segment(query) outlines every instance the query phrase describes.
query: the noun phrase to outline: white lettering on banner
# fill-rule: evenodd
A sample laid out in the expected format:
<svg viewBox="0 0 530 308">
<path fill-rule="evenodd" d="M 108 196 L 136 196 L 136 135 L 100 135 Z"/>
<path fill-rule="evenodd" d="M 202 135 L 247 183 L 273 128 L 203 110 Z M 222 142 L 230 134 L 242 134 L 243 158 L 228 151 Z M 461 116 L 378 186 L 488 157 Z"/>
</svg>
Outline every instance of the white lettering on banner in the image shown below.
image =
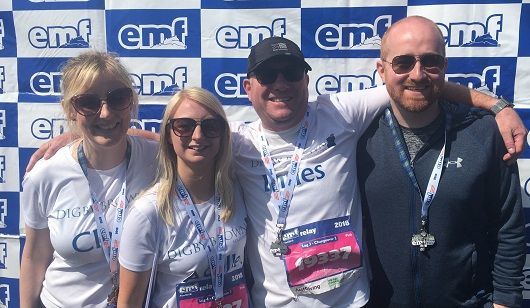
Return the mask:
<svg viewBox="0 0 530 308">
<path fill-rule="evenodd" d="M 248 49 L 257 43 L 266 38 L 274 36 L 283 37 L 286 33 L 286 18 L 278 18 L 273 20 L 270 28 L 267 26 L 240 26 L 237 28 L 233 26 L 223 26 L 218 29 L 216 33 L 216 40 L 218 45 L 223 48 L 230 49 L 239 48 L 244 49 Z"/>
<path fill-rule="evenodd" d="M 7 125 L 7 121 L 6 110 L 2 110 L 4 109 L 0 110 L 0 140 L 2 140 L 6 139 L 5 129 Z"/>
<path fill-rule="evenodd" d="M 7 249 L 7 243 L 4 242 L 0 242 L 0 269 L 6 269 Z"/>
<path fill-rule="evenodd" d="M 366 89 L 374 87 L 377 85 L 376 76 L 377 71 L 374 71 L 373 76 L 363 75 L 340 75 L 336 76 L 332 75 L 324 75 L 318 78 L 316 82 L 316 91 L 319 95 L 330 94 L 341 92 L 352 91 Z"/>
<path fill-rule="evenodd" d="M 31 76 L 30 81 L 30 87 L 33 92 L 37 95 L 41 96 L 56 95 L 60 94 L 60 86 L 62 74 L 61 72 L 37 72 Z"/>
<path fill-rule="evenodd" d="M 503 22 L 503 14 L 495 14 L 487 17 L 485 25 L 479 22 L 454 22 L 447 25 L 440 23 L 437 24 L 442 33 L 448 47 L 467 47 L 471 46 L 488 47 L 493 47 L 498 46 L 499 36 L 500 32 L 502 32 Z"/>
<path fill-rule="evenodd" d="M 7 199 L 0 199 L 0 228 L 6 228 L 7 226 L 7 222 L 6 218 L 8 213 L 8 204 Z"/>
<path fill-rule="evenodd" d="M 31 132 L 34 138 L 41 140 L 46 140 L 51 139 L 64 133 L 67 129 L 67 123 L 65 119 L 61 118 L 54 118 L 50 119 L 44 118 L 36 118 L 31 124 Z"/>
<path fill-rule="evenodd" d="M 381 37 L 377 33 L 383 33 L 390 27 L 392 20 L 392 15 L 383 15 L 376 18 L 373 24 L 366 23 L 358 24 L 323 24 L 315 31 L 315 41 L 318 47 L 324 50 L 350 50 L 354 48 L 363 48 L 378 49 L 380 46 Z"/>
<path fill-rule="evenodd" d="M 131 74 L 132 79 L 137 86 L 140 95 L 158 95 L 163 94 L 170 95 L 174 94 L 178 91 L 184 89 L 185 85 L 187 82 L 187 67 L 178 67 L 173 71 L 173 75 L 167 74 L 163 74 L 147 73 L 138 75 L 136 74 Z"/>
<path fill-rule="evenodd" d="M 121 27 L 118 34 L 119 43 L 123 48 L 131 50 L 134 49 L 173 49 L 182 50 L 187 48 L 186 43 L 186 38 L 188 35 L 188 22 L 187 17 L 179 17 L 174 19 L 170 25 L 163 24 L 159 25 L 154 24 L 140 25 L 127 24 Z"/>
<path fill-rule="evenodd" d="M 154 132 L 158 132 L 160 127 L 161 120 L 157 119 L 132 119 L 131 122 L 131 128 L 133 128 Z"/>
<path fill-rule="evenodd" d="M 10 289 L 8 284 L 0 284 L 0 307 L 3 308 L 9 308 L 10 296 Z"/>
<path fill-rule="evenodd" d="M 3 19 L 0 19 L 0 50 L 6 49 L 5 48 L 4 44 L 5 30 L 4 23 Z"/>
<path fill-rule="evenodd" d="M 456 73 L 446 74 L 446 80 L 457 83 L 461 84 L 468 87 L 477 89 L 484 88 L 496 94 L 497 88 L 500 84 L 501 77 L 500 72 L 500 66 L 488 66 L 484 68 L 481 74 L 473 73 L 466 74 L 462 73 Z"/>
<path fill-rule="evenodd" d="M 243 84 L 244 79 L 246 79 L 246 74 L 240 73 L 241 74 L 223 73 L 216 77 L 214 84 L 215 90 L 218 95 L 224 98 L 247 98 L 246 92 L 244 91 Z"/>
<path fill-rule="evenodd" d="M 91 21 L 90 19 L 82 19 L 77 23 L 77 27 L 73 26 L 50 26 L 46 27 L 38 26 L 32 27 L 29 31 L 28 36 L 30 44 L 34 47 L 39 49 L 48 48 L 89 48 L 90 36 L 92 34 Z"/>
</svg>

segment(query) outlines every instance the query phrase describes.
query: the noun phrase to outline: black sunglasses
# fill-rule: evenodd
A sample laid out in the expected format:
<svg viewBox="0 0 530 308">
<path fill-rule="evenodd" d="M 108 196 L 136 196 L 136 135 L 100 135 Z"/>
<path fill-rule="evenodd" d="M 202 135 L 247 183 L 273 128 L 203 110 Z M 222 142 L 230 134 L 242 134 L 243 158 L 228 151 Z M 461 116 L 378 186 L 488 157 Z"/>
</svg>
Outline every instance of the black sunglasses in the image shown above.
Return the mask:
<svg viewBox="0 0 530 308">
<path fill-rule="evenodd" d="M 306 68 L 304 66 L 293 64 L 279 68 L 259 68 L 249 74 L 249 76 L 255 76 L 258 81 L 263 85 L 268 85 L 274 83 L 277 78 L 278 74 L 281 73 L 287 82 L 297 82 L 301 80 L 304 76 L 306 72 Z"/>
<path fill-rule="evenodd" d="M 413 55 L 400 55 L 393 58 L 391 62 L 381 59 L 385 62 L 390 63 L 393 70 L 396 74 L 405 74 L 411 72 L 418 60 L 425 71 L 429 73 L 436 74 L 440 73 L 445 67 L 446 62 L 444 57 L 440 55 L 436 54 L 426 54 L 417 56 Z"/>
<path fill-rule="evenodd" d="M 73 96 L 70 101 L 76 111 L 83 116 L 91 116 L 99 113 L 103 105 L 103 100 L 107 104 L 108 108 L 117 111 L 123 110 L 129 107 L 132 103 L 133 92 L 131 88 L 127 87 L 113 89 L 107 93 L 106 97 L 101 98 L 96 94 L 81 94 Z"/>
<path fill-rule="evenodd" d="M 221 118 L 212 118 L 201 120 L 197 120 L 190 118 L 174 118 L 169 120 L 167 124 L 172 130 L 176 136 L 181 137 L 188 137 L 192 136 L 194 132 L 197 125 L 200 125 L 202 134 L 208 138 L 216 138 L 220 136 L 224 132 L 225 128 L 225 121 Z"/>
</svg>

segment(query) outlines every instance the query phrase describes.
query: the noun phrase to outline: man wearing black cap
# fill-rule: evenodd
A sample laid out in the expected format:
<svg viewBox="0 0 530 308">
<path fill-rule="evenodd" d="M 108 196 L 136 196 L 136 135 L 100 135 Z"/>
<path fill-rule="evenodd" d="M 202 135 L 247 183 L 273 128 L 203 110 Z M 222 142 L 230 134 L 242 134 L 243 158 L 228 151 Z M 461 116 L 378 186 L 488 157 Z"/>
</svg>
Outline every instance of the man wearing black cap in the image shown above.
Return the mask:
<svg viewBox="0 0 530 308">
<path fill-rule="evenodd" d="M 251 296 L 256 307 L 361 307 L 368 301 L 369 289 L 367 267 L 362 238 L 361 209 L 356 176 L 356 147 L 359 137 L 376 115 L 388 105 L 389 97 L 384 87 L 319 97 L 315 103 L 308 103 L 308 72 L 311 68 L 296 44 L 285 38 L 274 37 L 265 39 L 253 47 L 249 56 L 247 78 L 244 82 L 245 90 L 260 119 L 252 123 L 235 128 L 234 140 L 235 170 L 242 185 L 249 219 L 247 234 L 247 249 L 249 264 L 255 278 Z M 452 84 L 452 100 L 469 101 L 469 89 Z M 483 100 L 485 108 L 491 107 L 496 99 Z M 522 124 L 517 124 L 522 133 L 516 136 L 524 138 L 525 129 Z M 473 92 L 474 97 L 481 95 Z"/>
</svg>

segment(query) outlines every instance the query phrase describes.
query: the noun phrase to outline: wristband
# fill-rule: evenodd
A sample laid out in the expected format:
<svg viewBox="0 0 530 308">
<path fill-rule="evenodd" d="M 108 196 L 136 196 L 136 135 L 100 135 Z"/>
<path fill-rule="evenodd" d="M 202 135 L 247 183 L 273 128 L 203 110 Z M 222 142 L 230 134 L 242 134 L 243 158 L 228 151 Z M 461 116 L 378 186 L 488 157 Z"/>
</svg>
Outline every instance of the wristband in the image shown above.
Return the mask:
<svg viewBox="0 0 530 308">
<path fill-rule="evenodd" d="M 496 115 L 502 110 L 507 107 L 513 108 L 514 106 L 514 104 L 501 97 L 490 109 L 491 112 L 495 115 Z"/>
</svg>

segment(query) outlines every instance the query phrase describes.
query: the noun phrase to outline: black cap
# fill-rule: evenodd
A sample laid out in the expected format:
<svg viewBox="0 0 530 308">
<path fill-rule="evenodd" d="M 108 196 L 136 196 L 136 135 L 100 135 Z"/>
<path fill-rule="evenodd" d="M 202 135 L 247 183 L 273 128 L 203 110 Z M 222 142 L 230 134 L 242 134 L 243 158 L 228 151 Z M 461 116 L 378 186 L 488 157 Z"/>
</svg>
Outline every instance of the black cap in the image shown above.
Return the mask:
<svg viewBox="0 0 530 308">
<path fill-rule="evenodd" d="M 300 61 L 310 72 L 311 68 L 310 65 L 306 62 L 303 54 L 297 44 L 288 39 L 280 37 L 270 37 L 261 41 L 252 47 L 250 54 L 248 57 L 248 63 L 247 74 L 253 71 L 265 61 L 277 56 L 284 56 L 293 57 Z"/>
</svg>

